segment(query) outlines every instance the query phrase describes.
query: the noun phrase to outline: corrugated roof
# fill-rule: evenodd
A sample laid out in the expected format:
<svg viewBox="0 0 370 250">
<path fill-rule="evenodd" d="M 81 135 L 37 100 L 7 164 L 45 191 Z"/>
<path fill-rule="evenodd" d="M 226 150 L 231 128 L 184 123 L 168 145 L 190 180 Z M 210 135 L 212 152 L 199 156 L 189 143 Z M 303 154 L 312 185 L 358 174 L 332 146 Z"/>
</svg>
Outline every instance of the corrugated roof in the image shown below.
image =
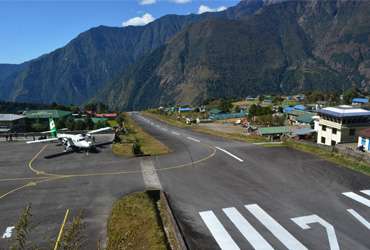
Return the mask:
<svg viewBox="0 0 370 250">
<path fill-rule="evenodd" d="M 236 118 L 242 118 L 246 116 L 246 113 L 242 112 L 238 113 L 226 113 L 214 114 L 210 115 L 210 117 L 209 118 L 213 120 L 222 120 Z"/>
<path fill-rule="evenodd" d="M 367 98 L 353 98 L 352 101 L 352 103 L 368 103 L 369 101 L 369 99 Z"/>
<path fill-rule="evenodd" d="M 56 118 L 56 119 L 68 116 L 72 114 L 72 112 L 60 110 L 31 110 L 26 112 L 26 117 L 31 119 L 42 118 Z"/>
<path fill-rule="evenodd" d="M 263 135 L 280 134 L 285 134 L 290 133 L 290 131 L 289 127 L 285 126 L 278 126 L 276 127 L 262 127 L 258 129 L 259 134 Z"/>
<path fill-rule="evenodd" d="M 354 108 L 351 106 L 345 105 L 341 105 L 343 106 L 334 107 L 330 107 L 324 108 L 319 110 L 318 113 L 323 114 L 329 115 L 342 118 L 343 117 L 347 117 L 366 116 L 370 116 L 370 111 L 364 109 L 358 108 Z"/>
<path fill-rule="evenodd" d="M 292 133 L 294 136 L 299 135 L 308 135 L 315 132 L 315 130 L 310 128 L 297 128 L 299 129 L 294 129 Z"/>
<path fill-rule="evenodd" d="M 313 116 L 315 115 L 311 114 L 313 115 L 302 115 L 297 117 L 296 120 L 298 122 L 302 123 L 306 123 L 308 124 L 313 122 Z"/>
<path fill-rule="evenodd" d="M 13 121 L 21 119 L 25 117 L 26 116 L 14 114 L 0 114 L 0 121 Z"/>
</svg>

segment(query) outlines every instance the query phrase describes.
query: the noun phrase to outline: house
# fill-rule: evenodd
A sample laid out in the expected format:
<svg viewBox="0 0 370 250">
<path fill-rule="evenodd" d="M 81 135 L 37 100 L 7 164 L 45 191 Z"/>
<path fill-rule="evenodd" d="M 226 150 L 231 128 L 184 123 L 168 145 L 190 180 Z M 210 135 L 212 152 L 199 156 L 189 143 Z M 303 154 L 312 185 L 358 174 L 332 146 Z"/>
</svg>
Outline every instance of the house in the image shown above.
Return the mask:
<svg viewBox="0 0 370 250">
<path fill-rule="evenodd" d="M 277 139 L 281 139 L 281 137 L 285 135 L 289 135 L 291 132 L 288 126 L 278 126 L 274 127 L 264 127 L 258 128 L 258 134 L 262 136 L 267 137 L 271 140 Z"/>
<path fill-rule="evenodd" d="M 342 105 L 337 107 L 328 107 L 318 110 L 319 120 L 319 124 L 317 140 L 317 144 L 329 145 L 333 146 L 339 143 L 351 143 L 356 142 L 359 131 L 370 126 L 370 111 L 361 108 L 357 108 L 350 106 L 346 105 Z"/>
<path fill-rule="evenodd" d="M 184 112 L 189 112 L 193 111 L 193 108 L 187 107 L 179 107 L 178 110 L 179 113 Z"/>
<path fill-rule="evenodd" d="M 353 98 L 352 101 L 352 105 L 354 106 L 358 106 L 365 105 L 369 103 L 369 99 L 367 98 Z"/>
<path fill-rule="evenodd" d="M 14 114 L 0 114 L 0 133 L 17 132 L 23 132 L 26 130 L 25 117 L 26 116 Z"/>
<path fill-rule="evenodd" d="M 214 120 L 223 120 L 237 118 L 244 118 L 248 114 L 243 111 L 242 111 L 238 113 L 225 113 L 211 114 L 209 117 L 209 119 Z"/>
<path fill-rule="evenodd" d="M 315 130 L 310 127 L 303 127 L 301 128 L 296 128 L 292 130 L 292 132 L 291 136 L 298 139 L 310 139 L 313 135 L 315 132 Z"/>
<path fill-rule="evenodd" d="M 364 151 L 370 152 L 370 128 L 366 128 L 368 129 L 361 130 L 359 133 L 358 142 L 358 147 L 362 147 Z"/>
<path fill-rule="evenodd" d="M 299 110 L 294 109 L 287 112 L 286 111 L 288 121 L 290 125 L 291 125 L 310 124 L 311 126 L 313 122 L 312 118 L 315 114 L 310 112 Z"/>
<path fill-rule="evenodd" d="M 52 109 L 48 110 L 33 110 L 25 111 L 24 115 L 25 115 L 27 119 L 34 120 L 47 120 L 50 118 L 52 118 L 56 120 L 63 118 L 68 118 L 66 117 L 72 116 L 72 112 L 61 110 L 57 110 Z"/>
</svg>

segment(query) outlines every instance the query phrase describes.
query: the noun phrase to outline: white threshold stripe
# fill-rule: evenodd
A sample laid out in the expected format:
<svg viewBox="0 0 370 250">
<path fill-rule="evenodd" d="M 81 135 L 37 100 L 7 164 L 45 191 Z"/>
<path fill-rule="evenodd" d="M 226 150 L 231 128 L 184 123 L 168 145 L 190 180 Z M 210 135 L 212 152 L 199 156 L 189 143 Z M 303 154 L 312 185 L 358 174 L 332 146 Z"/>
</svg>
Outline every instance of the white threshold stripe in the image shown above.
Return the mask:
<svg viewBox="0 0 370 250">
<path fill-rule="evenodd" d="M 175 135 L 181 135 L 177 132 L 173 131 L 171 133 Z"/>
<path fill-rule="evenodd" d="M 369 196 L 370 196 L 370 190 L 361 190 L 361 192 Z"/>
<path fill-rule="evenodd" d="M 363 197 L 355 193 L 351 192 L 344 192 L 346 193 L 341 193 L 344 195 L 368 207 L 370 207 L 370 200 Z"/>
<path fill-rule="evenodd" d="M 348 212 L 353 216 L 362 224 L 368 229 L 370 230 L 370 222 L 369 222 L 354 210 L 352 209 L 347 209 Z"/>
<path fill-rule="evenodd" d="M 203 212 L 199 212 L 200 215 L 202 219 L 208 228 L 214 238 L 221 249 L 226 250 L 238 250 L 240 249 L 233 239 L 231 237 L 224 227 L 213 212 L 211 211 L 205 211 Z"/>
<path fill-rule="evenodd" d="M 185 137 L 188 139 L 196 142 L 200 142 L 201 141 L 195 138 L 189 137 Z"/>
<path fill-rule="evenodd" d="M 251 213 L 277 238 L 281 241 L 281 243 L 291 250 L 307 250 L 307 248 L 303 245 L 292 235 L 282 226 L 274 219 L 269 215 L 261 208 L 256 204 L 251 204 L 253 205 L 247 205 L 245 206 L 247 210 Z"/>
<path fill-rule="evenodd" d="M 217 149 L 227 154 L 241 162 L 244 162 L 244 160 L 238 157 L 224 149 L 220 148 L 221 147 L 216 146 Z"/>
<path fill-rule="evenodd" d="M 232 207 L 231 208 L 227 208 L 223 209 L 223 211 L 232 222 L 238 229 L 242 234 L 248 241 L 252 246 L 254 249 L 261 250 L 272 250 L 274 249 L 256 230 L 239 212 L 236 208 Z"/>
</svg>

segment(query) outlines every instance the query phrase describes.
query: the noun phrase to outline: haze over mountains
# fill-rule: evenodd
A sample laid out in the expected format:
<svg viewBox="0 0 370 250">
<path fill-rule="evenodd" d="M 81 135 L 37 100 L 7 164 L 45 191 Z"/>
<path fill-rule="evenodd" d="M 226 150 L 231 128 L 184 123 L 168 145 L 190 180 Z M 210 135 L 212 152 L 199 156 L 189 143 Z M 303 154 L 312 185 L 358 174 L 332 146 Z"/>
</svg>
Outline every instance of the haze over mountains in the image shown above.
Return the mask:
<svg viewBox="0 0 370 250">
<path fill-rule="evenodd" d="M 25 102 L 75 104 L 80 104 L 93 100 L 100 100 L 117 109 L 137 109 L 173 103 L 198 103 L 208 98 L 229 97 L 243 97 L 249 95 L 290 93 L 308 90 L 341 91 L 355 85 L 368 91 L 370 85 L 370 1 L 322 0 L 299 1 L 247 0 L 222 12 L 183 16 L 171 15 L 165 16 L 145 26 L 137 27 L 114 28 L 101 26 L 82 33 L 64 47 L 21 65 L 0 65 L 0 99 Z"/>
</svg>

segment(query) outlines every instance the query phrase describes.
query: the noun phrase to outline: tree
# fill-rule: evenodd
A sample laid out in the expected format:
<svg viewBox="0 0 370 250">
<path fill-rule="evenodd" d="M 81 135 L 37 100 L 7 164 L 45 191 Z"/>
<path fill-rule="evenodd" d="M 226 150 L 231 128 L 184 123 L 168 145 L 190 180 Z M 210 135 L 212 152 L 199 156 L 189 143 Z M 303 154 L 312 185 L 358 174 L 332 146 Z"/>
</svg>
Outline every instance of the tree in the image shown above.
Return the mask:
<svg viewBox="0 0 370 250">
<path fill-rule="evenodd" d="M 231 101 L 229 100 L 222 99 L 220 103 L 219 108 L 222 112 L 227 113 L 229 113 L 231 110 L 233 106 Z"/>
<path fill-rule="evenodd" d="M 353 87 L 353 88 L 346 90 L 343 95 L 343 100 L 345 104 L 350 104 L 352 103 L 352 99 L 358 97 L 362 96 L 361 95 L 360 91 L 357 88 Z"/>
<path fill-rule="evenodd" d="M 74 122 L 74 129 L 77 130 L 85 130 L 86 128 L 86 124 L 84 120 L 78 120 Z"/>
<path fill-rule="evenodd" d="M 28 237 L 30 230 L 30 225 L 31 227 L 30 220 L 31 216 L 32 218 L 31 209 L 31 204 L 28 204 L 24 209 L 15 227 L 16 234 L 14 243 L 11 247 L 12 250 L 20 250 L 29 249 L 29 247 L 27 243 L 28 241 Z"/>
<path fill-rule="evenodd" d="M 68 225 L 67 226 L 63 235 L 63 237 L 61 243 L 61 249 L 68 250 L 76 250 L 83 249 L 86 242 L 86 236 L 84 233 L 84 231 L 86 227 L 84 222 L 83 221 L 83 212 L 84 211 L 80 210 L 77 216 L 76 216 L 72 219 L 72 223 Z"/>
<path fill-rule="evenodd" d="M 91 118 L 87 118 L 85 121 L 86 125 L 86 129 L 90 130 L 94 129 L 94 124 Z"/>
</svg>

